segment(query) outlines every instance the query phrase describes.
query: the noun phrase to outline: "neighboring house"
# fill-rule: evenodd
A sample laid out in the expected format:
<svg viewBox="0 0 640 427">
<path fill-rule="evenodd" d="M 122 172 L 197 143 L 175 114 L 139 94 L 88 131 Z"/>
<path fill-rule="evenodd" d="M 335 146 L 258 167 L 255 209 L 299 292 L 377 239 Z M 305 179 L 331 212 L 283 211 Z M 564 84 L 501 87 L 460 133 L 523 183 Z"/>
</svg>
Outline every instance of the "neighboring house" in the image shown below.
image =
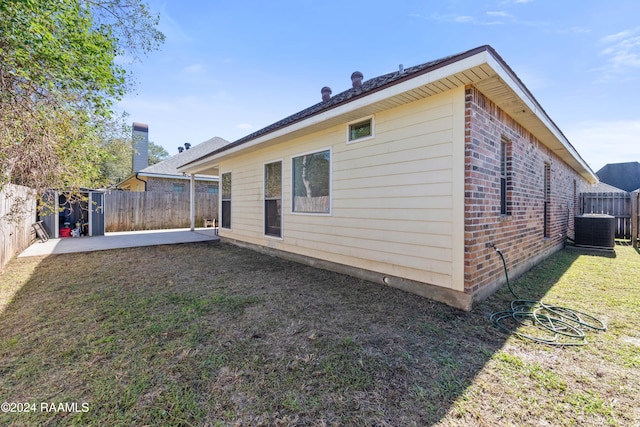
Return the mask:
<svg viewBox="0 0 640 427">
<path fill-rule="evenodd" d="M 596 173 L 600 181 L 621 189 L 627 192 L 632 192 L 640 188 L 640 162 L 627 162 L 623 163 L 607 164 Z"/>
<path fill-rule="evenodd" d="M 599 183 L 588 188 L 586 191 L 590 193 L 627 193 L 626 191 L 600 181 Z"/>
<path fill-rule="evenodd" d="M 564 246 L 577 212 L 578 194 L 597 182 L 597 177 L 511 69 L 490 46 L 482 46 L 469 51 L 363 81 L 361 72 L 352 73 L 352 88 L 331 97 L 329 88 L 322 88 L 322 102 L 179 167 L 181 172 L 221 175 L 220 234 L 223 240 L 309 264 L 345 273 L 435 299 L 466 310 L 505 284 L 505 275 L 494 245 L 503 251 L 513 278 Z"/>
<path fill-rule="evenodd" d="M 118 189 L 141 192 L 146 191 L 177 192 L 189 192 L 190 177 L 178 171 L 178 167 L 202 156 L 225 145 L 229 142 L 219 137 L 215 137 L 194 146 L 188 145 L 179 153 L 161 162 L 144 168 L 128 177 L 116 186 Z M 195 175 L 195 192 L 201 192 L 218 193 L 219 189 L 218 176 L 204 175 Z"/>
</svg>

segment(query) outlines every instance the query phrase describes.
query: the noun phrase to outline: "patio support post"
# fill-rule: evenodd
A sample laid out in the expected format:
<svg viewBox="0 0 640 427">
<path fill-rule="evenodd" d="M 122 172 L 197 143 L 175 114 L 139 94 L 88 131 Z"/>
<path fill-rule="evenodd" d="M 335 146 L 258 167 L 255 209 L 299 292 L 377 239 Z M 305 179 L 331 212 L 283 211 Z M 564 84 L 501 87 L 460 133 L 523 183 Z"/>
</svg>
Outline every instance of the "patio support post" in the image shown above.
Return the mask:
<svg viewBox="0 0 640 427">
<path fill-rule="evenodd" d="M 195 174 L 190 174 L 190 230 L 194 232 L 195 226 Z"/>
</svg>

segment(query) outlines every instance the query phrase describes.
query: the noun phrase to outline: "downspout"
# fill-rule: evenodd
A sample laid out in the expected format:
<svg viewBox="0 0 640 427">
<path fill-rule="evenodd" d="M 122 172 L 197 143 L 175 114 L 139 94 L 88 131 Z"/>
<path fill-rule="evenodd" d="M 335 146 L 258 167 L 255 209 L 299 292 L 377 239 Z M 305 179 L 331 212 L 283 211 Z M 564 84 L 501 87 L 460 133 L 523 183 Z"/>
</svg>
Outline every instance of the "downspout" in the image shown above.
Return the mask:
<svg viewBox="0 0 640 427">
<path fill-rule="evenodd" d="M 138 172 L 136 172 L 135 175 L 135 179 L 141 182 L 143 182 L 144 186 L 144 190 L 146 193 L 147 189 L 147 182 L 138 178 Z"/>
</svg>

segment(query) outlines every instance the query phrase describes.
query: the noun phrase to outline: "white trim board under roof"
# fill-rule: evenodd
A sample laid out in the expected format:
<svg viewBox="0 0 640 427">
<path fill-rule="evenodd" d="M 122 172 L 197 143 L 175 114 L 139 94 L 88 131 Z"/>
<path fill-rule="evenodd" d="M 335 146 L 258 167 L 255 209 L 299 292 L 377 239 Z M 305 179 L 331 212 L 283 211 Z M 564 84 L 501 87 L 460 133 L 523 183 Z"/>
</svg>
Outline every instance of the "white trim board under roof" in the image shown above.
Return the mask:
<svg viewBox="0 0 640 427">
<path fill-rule="evenodd" d="M 591 183 L 598 182 L 597 176 L 586 163 L 516 75 L 491 46 L 486 45 L 455 55 L 370 79 L 362 83 L 362 87 L 352 88 L 260 130 L 179 167 L 180 172 L 210 174 L 214 172 L 216 162 L 220 159 L 259 146 L 264 146 L 345 123 L 459 87 L 472 84 L 515 120 L 527 129 L 540 141 Z"/>
<path fill-rule="evenodd" d="M 150 173 L 138 172 L 137 175 L 138 177 L 157 178 L 169 179 L 182 180 L 190 180 L 191 177 L 180 174 L 172 174 Z M 199 181 L 209 181 L 216 182 L 219 180 L 218 176 L 204 175 L 196 175 L 195 179 Z"/>
</svg>

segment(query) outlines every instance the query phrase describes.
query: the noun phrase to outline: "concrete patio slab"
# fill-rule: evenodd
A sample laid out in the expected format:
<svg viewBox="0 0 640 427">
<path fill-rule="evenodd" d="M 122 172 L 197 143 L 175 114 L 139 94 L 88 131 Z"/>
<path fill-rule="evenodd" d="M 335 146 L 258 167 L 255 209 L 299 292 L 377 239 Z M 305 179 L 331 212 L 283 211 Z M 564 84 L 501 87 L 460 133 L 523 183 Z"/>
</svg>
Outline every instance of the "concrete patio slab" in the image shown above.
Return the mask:
<svg viewBox="0 0 640 427">
<path fill-rule="evenodd" d="M 19 255 L 17 257 L 43 256 L 47 255 L 94 251 L 134 247 L 212 241 L 220 241 L 213 228 L 200 228 L 193 231 L 186 229 L 151 230 L 127 232 L 110 232 L 102 236 L 50 239 L 46 242 L 37 241 Z"/>
</svg>

